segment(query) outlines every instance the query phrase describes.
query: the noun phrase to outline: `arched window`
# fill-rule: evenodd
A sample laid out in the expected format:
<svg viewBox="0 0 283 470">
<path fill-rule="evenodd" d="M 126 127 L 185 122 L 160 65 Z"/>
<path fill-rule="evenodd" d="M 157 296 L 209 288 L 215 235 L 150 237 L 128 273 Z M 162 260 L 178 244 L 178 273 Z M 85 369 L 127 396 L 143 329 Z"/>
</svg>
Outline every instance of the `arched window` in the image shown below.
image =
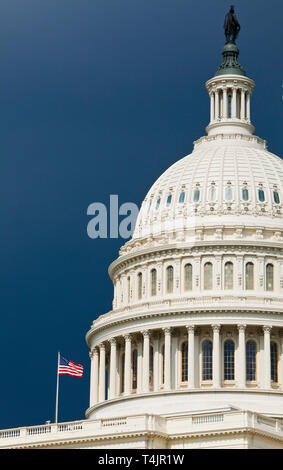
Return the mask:
<svg viewBox="0 0 283 470">
<path fill-rule="evenodd" d="M 186 192 L 182 191 L 179 196 L 179 203 L 184 203 L 185 197 L 185 193 Z"/>
<path fill-rule="evenodd" d="M 273 291 L 274 285 L 274 268 L 273 264 L 270 263 L 266 265 L 266 285 L 265 287 L 267 291 Z"/>
<path fill-rule="evenodd" d="M 182 370 L 181 368 L 182 373 L 181 378 L 182 376 L 182 382 L 184 382 L 188 380 L 188 342 L 183 342 L 181 350 L 181 355 L 182 353 L 181 360 L 181 364 Z"/>
<path fill-rule="evenodd" d="M 254 265 L 252 262 L 248 262 L 245 267 L 245 286 L 246 290 L 253 290 L 254 288 Z"/>
<path fill-rule="evenodd" d="M 251 340 L 248 340 L 246 344 L 246 380 L 249 381 L 255 381 L 256 379 L 256 345 L 255 341 Z"/>
<path fill-rule="evenodd" d="M 273 191 L 273 197 L 274 201 L 276 204 L 280 204 L 280 200 L 279 193 L 277 191 Z"/>
<path fill-rule="evenodd" d="M 132 386 L 133 390 L 136 390 L 137 388 L 137 355 L 138 357 L 137 349 L 134 349 L 132 355 Z"/>
<path fill-rule="evenodd" d="M 210 290 L 214 287 L 212 285 L 213 283 L 213 270 L 212 263 L 208 262 L 204 264 L 204 289 L 206 290 Z"/>
<path fill-rule="evenodd" d="M 242 191 L 242 198 L 244 201 L 248 201 L 249 197 L 249 193 L 247 188 L 243 188 Z"/>
<path fill-rule="evenodd" d="M 230 340 L 226 340 L 224 344 L 224 380 L 234 380 L 235 359 L 235 348 L 234 341 Z"/>
<path fill-rule="evenodd" d="M 258 191 L 258 198 L 260 202 L 264 202 L 265 201 L 265 197 L 264 190 L 260 189 Z"/>
<path fill-rule="evenodd" d="M 195 189 L 194 191 L 193 198 L 193 202 L 198 202 L 200 197 L 200 191 L 199 189 Z"/>
<path fill-rule="evenodd" d="M 278 352 L 277 343 L 276 343 L 272 341 L 270 344 L 271 362 L 271 379 L 272 381 L 277 383 L 278 381 Z"/>
<path fill-rule="evenodd" d="M 166 205 L 166 207 L 170 207 L 172 199 L 172 194 L 169 194 L 167 198 Z"/>
<path fill-rule="evenodd" d="M 151 296 L 155 296 L 157 292 L 157 273 L 156 269 L 152 269 L 151 272 Z"/>
<path fill-rule="evenodd" d="M 231 262 L 226 262 L 224 266 L 224 289 L 233 289 L 233 263 Z"/>
<path fill-rule="evenodd" d="M 147 214 L 149 213 L 152 203 L 152 201 L 151 199 L 148 205 Z"/>
<path fill-rule="evenodd" d="M 160 205 L 161 200 L 160 197 L 159 197 L 156 202 L 156 205 L 155 210 L 158 210 Z"/>
<path fill-rule="evenodd" d="M 166 270 L 166 275 L 167 289 L 167 293 L 172 293 L 173 291 L 173 268 L 172 266 L 168 266 Z"/>
<path fill-rule="evenodd" d="M 140 271 L 138 274 L 138 299 L 141 299 L 142 297 L 142 274 Z"/>
<path fill-rule="evenodd" d="M 203 381 L 208 380 L 212 380 L 212 341 L 208 340 L 205 340 L 202 345 L 202 379 Z"/>
<path fill-rule="evenodd" d="M 190 264 L 186 264 L 184 268 L 184 287 L 185 291 L 193 290 L 192 289 L 192 265 Z"/>
</svg>

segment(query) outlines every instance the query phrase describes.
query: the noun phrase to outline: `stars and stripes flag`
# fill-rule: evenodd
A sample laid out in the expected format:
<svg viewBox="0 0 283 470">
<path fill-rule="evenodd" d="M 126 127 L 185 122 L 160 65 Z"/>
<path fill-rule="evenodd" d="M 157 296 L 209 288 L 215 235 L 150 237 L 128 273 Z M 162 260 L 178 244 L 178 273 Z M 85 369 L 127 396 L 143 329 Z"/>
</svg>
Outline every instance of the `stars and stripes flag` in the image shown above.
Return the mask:
<svg viewBox="0 0 283 470">
<path fill-rule="evenodd" d="M 65 358 L 60 354 L 58 366 L 58 375 L 69 375 L 78 377 L 82 377 L 83 375 L 83 367 L 81 364 L 77 364 Z"/>
</svg>

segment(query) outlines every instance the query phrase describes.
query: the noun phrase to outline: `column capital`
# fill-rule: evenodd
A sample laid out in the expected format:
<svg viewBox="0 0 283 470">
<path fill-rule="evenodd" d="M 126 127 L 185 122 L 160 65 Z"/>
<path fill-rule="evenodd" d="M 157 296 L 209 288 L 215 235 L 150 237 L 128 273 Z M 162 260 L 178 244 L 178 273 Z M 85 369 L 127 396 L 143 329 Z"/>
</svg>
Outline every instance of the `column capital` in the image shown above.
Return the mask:
<svg viewBox="0 0 283 470">
<path fill-rule="evenodd" d="M 213 331 L 218 332 L 220 331 L 221 327 L 221 325 L 219 324 L 212 324 L 211 326 L 213 330 Z"/>
<path fill-rule="evenodd" d="M 94 356 L 98 355 L 98 347 L 96 346 L 92 348 L 89 353 L 89 357 L 92 359 Z"/>
<path fill-rule="evenodd" d="M 109 339 L 109 342 L 111 346 L 114 345 L 112 346 L 116 345 L 117 341 L 115 337 L 113 337 Z"/>
<path fill-rule="evenodd" d="M 172 330 L 172 328 L 170 327 L 166 327 L 162 328 L 162 329 L 165 335 L 170 335 Z"/>
<path fill-rule="evenodd" d="M 141 332 L 144 338 L 146 337 L 150 337 L 150 331 L 146 329 L 147 330 L 142 330 Z"/>
<path fill-rule="evenodd" d="M 124 333 L 123 337 L 125 341 L 126 342 L 130 342 L 131 340 L 131 334 L 129 333 L 125 334 Z"/>
<path fill-rule="evenodd" d="M 270 333 L 270 332 L 272 328 L 272 326 L 268 325 L 263 325 L 262 327 L 264 332 L 266 333 Z"/>
<path fill-rule="evenodd" d="M 195 329 L 195 325 L 186 325 L 186 328 L 188 332 L 189 334 L 189 332 L 194 333 Z"/>
<path fill-rule="evenodd" d="M 105 350 L 105 343 L 103 342 L 98 345 L 98 346 L 100 350 Z"/>
<path fill-rule="evenodd" d="M 239 331 L 245 331 L 246 327 L 246 324 L 238 324 L 237 327 Z"/>
</svg>

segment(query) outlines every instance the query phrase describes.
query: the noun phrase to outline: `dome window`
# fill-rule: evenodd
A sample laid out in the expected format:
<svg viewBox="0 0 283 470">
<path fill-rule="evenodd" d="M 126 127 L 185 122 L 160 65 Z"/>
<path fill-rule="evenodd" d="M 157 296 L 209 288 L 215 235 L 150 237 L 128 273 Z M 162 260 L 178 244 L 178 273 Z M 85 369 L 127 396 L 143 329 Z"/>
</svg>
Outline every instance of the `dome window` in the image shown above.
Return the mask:
<svg viewBox="0 0 283 470">
<path fill-rule="evenodd" d="M 185 197 L 185 193 L 183 190 L 180 194 L 179 199 L 179 203 L 184 203 Z"/>
<path fill-rule="evenodd" d="M 280 204 L 280 200 L 279 193 L 277 191 L 273 191 L 273 197 L 274 201 L 276 204 Z"/>
<path fill-rule="evenodd" d="M 264 202 L 265 201 L 265 197 L 264 190 L 260 189 L 258 191 L 258 198 L 260 202 Z"/>
<path fill-rule="evenodd" d="M 193 198 L 193 202 L 198 202 L 200 197 L 200 191 L 199 189 L 195 189 L 194 191 Z"/>
<path fill-rule="evenodd" d="M 160 197 L 159 197 L 156 202 L 156 205 L 155 210 L 158 210 L 160 205 L 160 201 L 161 201 Z"/>
<path fill-rule="evenodd" d="M 212 184 L 209 189 L 209 194 L 208 192 L 209 200 L 210 201 L 212 202 L 215 201 L 216 197 L 216 189 L 214 185 L 215 184 Z"/>
<path fill-rule="evenodd" d="M 152 201 L 151 199 L 148 205 L 147 215 L 149 213 L 152 203 Z"/>
<path fill-rule="evenodd" d="M 172 194 L 169 194 L 167 198 L 166 205 L 166 207 L 170 207 L 172 199 Z"/>
<path fill-rule="evenodd" d="M 229 186 L 227 186 L 225 190 L 225 197 L 226 201 L 231 201 L 233 198 L 233 192 L 231 187 Z"/>
<path fill-rule="evenodd" d="M 242 198 L 244 201 L 248 201 L 249 199 L 249 192 L 247 188 L 243 188 L 242 191 Z"/>
</svg>

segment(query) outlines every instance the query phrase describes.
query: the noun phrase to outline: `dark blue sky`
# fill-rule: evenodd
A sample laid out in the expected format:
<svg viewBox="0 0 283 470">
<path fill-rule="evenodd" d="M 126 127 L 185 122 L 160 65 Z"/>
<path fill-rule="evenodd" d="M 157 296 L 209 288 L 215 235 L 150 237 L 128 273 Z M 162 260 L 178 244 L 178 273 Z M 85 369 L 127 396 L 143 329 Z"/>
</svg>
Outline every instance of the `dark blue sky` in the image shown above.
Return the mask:
<svg viewBox="0 0 283 470">
<path fill-rule="evenodd" d="M 159 175 L 175 161 L 191 152 L 193 141 L 203 135 L 209 118 L 209 102 L 204 82 L 213 76 L 221 61 L 221 51 L 224 44 L 223 21 L 231 2 L 216 0 L 0 0 L 0 128 L 1 137 L 0 180 L 0 294 L 1 327 L 0 332 L 1 380 L 0 395 L 0 428 L 40 424 L 54 419 L 58 349 L 66 357 L 85 366 L 85 375 L 82 379 L 62 376 L 60 380 L 59 421 L 83 419 L 89 398 L 89 359 L 85 336 L 94 318 L 111 309 L 112 287 L 107 271 L 124 240 L 120 239 L 92 240 L 87 235 L 87 207 L 93 202 L 102 202 L 109 206 L 109 194 L 118 194 L 120 203 L 131 201 L 140 205 L 147 191 Z M 283 77 L 282 55 L 283 49 L 283 0 L 238 0 L 235 5 L 237 15 L 242 27 L 238 42 L 241 64 L 257 84 L 252 100 L 252 118 L 257 135 L 268 140 L 270 151 L 282 155 Z"/>
</svg>

